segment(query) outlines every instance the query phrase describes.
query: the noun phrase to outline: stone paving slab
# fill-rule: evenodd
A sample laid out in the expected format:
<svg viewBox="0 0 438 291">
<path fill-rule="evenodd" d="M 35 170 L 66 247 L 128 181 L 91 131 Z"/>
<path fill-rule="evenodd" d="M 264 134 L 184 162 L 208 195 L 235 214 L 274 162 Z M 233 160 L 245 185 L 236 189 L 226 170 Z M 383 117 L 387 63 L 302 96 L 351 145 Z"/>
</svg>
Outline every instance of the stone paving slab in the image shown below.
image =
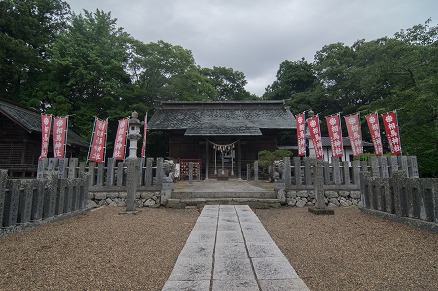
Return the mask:
<svg viewBox="0 0 438 291">
<path fill-rule="evenodd" d="M 276 245 L 253 211 L 246 205 L 206 205 L 203 210 L 185 245 L 178 258 L 174 268 L 163 290 L 204 290 L 208 291 L 239 290 L 309 290 L 305 283 L 300 278 Z"/>
</svg>

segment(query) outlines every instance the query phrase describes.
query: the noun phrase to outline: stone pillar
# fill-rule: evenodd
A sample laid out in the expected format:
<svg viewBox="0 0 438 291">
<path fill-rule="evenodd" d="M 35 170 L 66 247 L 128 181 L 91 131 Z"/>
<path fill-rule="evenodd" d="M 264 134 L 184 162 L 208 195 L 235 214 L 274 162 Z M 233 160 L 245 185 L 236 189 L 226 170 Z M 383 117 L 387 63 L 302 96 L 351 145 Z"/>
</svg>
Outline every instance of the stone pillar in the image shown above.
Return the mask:
<svg viewBox="0 0 438 291">
<path fill-rule="evenodd" d="M 48 166 L 48 159 L 46 158 L 44 158 L 38 161 L 37 175 L 37 179 L 42 179 L 44 178 L 44 174 L 45 170 Z"/>
<path fill-rule="evenodd" d="M 370 173 L 365 171 L 360 171 L 360 181 L 361 197 L 362 207 L 365 208 L 369 208 L 369 194 L 370 196 L 369 181 Z"/>
<path fill-rule="evenodd" d="M 57 188 L 57 176 L 53 174 L 51 174 L 48 178 L 47 188 L 45 189 L 44 202 L 43 214 L 43 218 L 49 218 L 54 216 L 55 212 Z"/>
<path fill-rule="evenodd" d="M 291 170 L 290 161 L 290 157 L 284 157 L 283 160 L 284 165 L 283 174 L 283 179 L 285 183 L 285 189 L 290 189 L 291 187 Z"/>
<path fill-rule="evenodd" d="M 8 180 L 7 184 L 8 189 L 9 189 L 8 193 L 5 198 L 5 202 L 4 207 L 5 207 L 4 216 L 4 226 L 8 227 L 11 226 L 15 226 L 17 222 L 19 205 L 19 200 L 21 184 L 21 180 Z"/>
<path fill-rule="evenodd" d="M 96 186 L 103 186 L 104 174 L 105 162 L 102 162 L 98 163 L 97 175 L 97 179 Z"/>
<path fill-rule="evenodd" d="M 171 196 L 173 188 L 173 182 L 171 178 L 165 178 L 162 185 L 161 194 L 160 204 L 163 205 L 167 205 L 169 199 L 171 199 Z"/>
<path fill-rule="evenodd" d="M 388 157 L 391 170 L 391 174 L 397 171 L 398 171 L 398 161 L 397 156 L 390 156 Z"/>
<path fill-rule="evenodd" d="M 30 222 L 31 217 L 32 205 L 33 194 L 34 184 L 35 180 L 23 180 L 22 183 L 24 189 L 21 193 L 20 201 L 19 204 L 20 204 L 19 211 L 19 222 L 22 223 L 26 223 Z"/>
<path fill-rule="evenodd" d="M 106 186 L 108 186 L 110 187 L 114 185 L 114 176 L 115 162 L 114 158 L 109 158 L 107 162 L 107 169 L 106 182 Z"/>
<path fill-rule="evenodd" d="M 127 177 L 126 181 L 127 195 L 126 202 L 127 206 L 126 211 L 134 211 L 135 209 L 135 197 L 137 186 L 138 177 L 137 175 L 139 171 L 139 164 L 136 157 L 132 158 L 130 158 L 126 159 L 127 169 Z"/>
<path fill-rule="evenodd" d="M 121 161 L 117 163 L 117 180 L 116 185 L 119 186 L 123 186 L 124 176 L 124 162 Z M 88 175 L 89 177 L 91 176 L 89 175 Z"/>
<path fill-rule="evenodd" d="M 7 170 L 0 170 L 0 227 L 4 226 L 3 225 L 3 217 L 5 209 L 5 202 L 6 190 L 8 174 L 7 175 Z"/>
<path fill-rule="evenodd" d="M 309 158 L 304 158 L 304 171 L 305 181 L 305 185 L 312 185 L 312 174 L 311 159 Z"/>
<path fill-rule="evenodd" d="M 68 172 L 68 164 L 69 160 L 66 158 L 60 158 L 58 161 L 58 173 L 57 177 L 60 179 L 64 179 L 68 178 L 69 173 Z"/>
<path fill-rule="evenodd" d="M 258 165 L 258 161 L 255 161 L 254 164 L 254 181 L 258 181 L 259 180 L 258 175 L 259 168 Z"/>
<path fill-rule="evenodd" d="M 70 158 L 69 160 L 68 177 L 69 179 L 76 178 L 78 175 L 78 170 L 77 168 L 79 163 L 78 158 Z"/>
<path fill-rule="evenodd" d="M 380 173 L 379 164 L 378 158 L 375 156 L 371 156 L 370 159 L 371 173 L 372 177 L 380 177 Z"/>
<path fill-rule="evenodd" d="M 95 175 L 95 164 L 96 166 L 95 162 L 89 162 L 89 169 L 88 173 L 90 174 L 90 184 L 88 185 L 93 186 L 95 185 L 96 178 Z"/>
<path fill-rule="evenodd" d="M 408 165 L 407 156 L 398 156 L 398 162 L 400 170 L 404 171 L 407 177 L 409 178 Z"/>
<path fill-rule="evenodd" d="M 335 183 L 331 180 L 330 173 L 332 172 L 332 168 L 330 163 L 325 161 L 323 163 L 324 168 L 323 173 L 324 177 L 324 181 L 325 185 L 330 185 Z"/>
<path fill-rule="evenodd" d="M 295 157 L 293 158 L 294 164 L 294 169 L 295 185 L 299 186 L 302 185 L 302 181 L 301 177 L 302 175 L 301 162 L 301 158 L 299 157 Z"/>
<path fill-rule="evenodd" d="M 66 208 L 66 203 L 68 199 L 67 194 L 68 196 L 68 192 L 66 190 L 67 182 L 68 181 L 64 179 L 60 179 L 59 181 L 58 179 L 58 192 L 59 190 L 58 200 L 56 204 L 56 208 L 55 213 L 56 215 L 60 215 L 63 214 Z"/>
<path fill-rule="evenodd" d="M 308 209 L 310 213 L 319 214 L 334 214 L 334 211 L 331 209 L 327 209 L 325 203 L 324 185 L 323 168 L 323 162 L 320 160 L 316 160 L 314 166 L 314 195 L 315 193 L 316 202 L 315 207 L 312 207 Z"/>
<path fill-rule="evenodd" d="M 156 171 L 156 185 L 159 187 L 161 187 L 163 182 L 164 173 L 163 166 L 164 158 L 160 157 L 157 158 Z"/>
<path fill-rule="evenodd" d="M 349 185 L 351 184 L 350 175 L 350 168 L 349 164 L 350 165 L 348 161 L 344 161 L 343 164 L 344 183 L 345 185 Z"/>
<path fill-rule="evenodd" d="M 40 180 L 38 179 L 35 186 L 37 190 L 33 192 L 33 200 L 32 207 L 31 220 L 37 221 L 42 219 L 43 212 L 44 198 L 45 190 L 45 186 L 47 182 L 47 180 L 43 179 Z"/>
<path fill-rule="evenodd" d="M 336 185 L 340 185 L 341 183 L 341 177 L 340 166 L 340 162 L 339 157 L 332 157 L 333 171 L 333 176 L 334 184 Z"/>
<path fill-rule="evenodd" d="M 145 186 L 147 187 L 151 187 L 153 182 L 153 172 L 152 170 L 153 158 L 146 158 L 146 163 L 145 180 Z"/>
<path fill-rule="evenodd" d="M 417 161 L 417 157 L 415 156 L 409 156 L 407 157 L 409 177 L 414 178 L 419 178 L 418 166 Z"/>
<path fill-rule="evenodd" d="M 353 175 L 353 184 L 358 185 L 360 184 L 360 161 L 358 160 L 353 160 L 352 163 L 352 167 L 353 167 L 352 171 Z"/>
<path fill-rule="evenodd" d="M 380 163 L 380 174 L 382 178 L 388 178 L 389 176 L 388 165 L 388 161 L 386 156 L 379 156 L 378 159 Z"/>
</svg>

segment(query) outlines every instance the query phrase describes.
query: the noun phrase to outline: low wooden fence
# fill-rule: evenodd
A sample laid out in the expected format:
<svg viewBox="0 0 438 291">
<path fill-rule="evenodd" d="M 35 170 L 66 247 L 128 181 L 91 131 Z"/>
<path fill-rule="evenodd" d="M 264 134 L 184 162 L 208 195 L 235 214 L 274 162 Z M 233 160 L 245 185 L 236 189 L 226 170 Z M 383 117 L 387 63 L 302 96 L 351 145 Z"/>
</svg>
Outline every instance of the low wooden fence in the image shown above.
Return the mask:
<svg viewBox="0 0 438 291">
<path fill-rule="evenodd" d="M 8 179 L 7 170 L 0 170 L 0 227 L 5 228 L 9 228 L 42 220 L 47 220 L 80 210 L 86 209 L 88 197 L 88 175 L 84 175 L 74 178 L 64 179 L 52 174 L 42 179 Z"/>
</svg>

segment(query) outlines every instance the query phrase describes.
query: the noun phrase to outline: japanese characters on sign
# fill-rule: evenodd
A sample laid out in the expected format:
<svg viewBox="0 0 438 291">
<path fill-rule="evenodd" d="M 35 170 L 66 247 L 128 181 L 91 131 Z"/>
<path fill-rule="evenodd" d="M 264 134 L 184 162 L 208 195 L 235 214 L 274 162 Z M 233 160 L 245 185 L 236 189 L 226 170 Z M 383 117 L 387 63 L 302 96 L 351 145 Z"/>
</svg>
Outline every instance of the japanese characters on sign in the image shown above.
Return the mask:
<svg viewBox="0 0 438 291">
<path fill-rule="evenodd" d="M 312 140 L 314 148 L 316 158 L 318 159 L 322 159 L 323 157 L 321 134 L 318 115 L 307 119 L 307 124 Z"/>
<path fill-rule="evenodd" d="M 393 111 L 382 115 L 383 123 L 384 123 L 385 131 L 388 142 L 390 148 L 391 154 L 401 154 L 401 147 L 399 133 L 397 120 L 397 116 L 395 111 Z"/>
<path fill-rule="evenodd" d="M 305 156 L 306 154 L 306 147 L 305 128 L 305 115 L 304 113 L 296 114 L 297 139 L 298 141 L 298 156 Z"/>
<path fill-rule="evenodd" d="M 383 154 L 383 148 L 380 131 L 380 127 L 377 113 L 372 113 L 365 116 L 369 129 L 374 147 L 375 153 L 375 155 L 379 155 L 378 156 Z"/>
<path fill-rule="evenodd" d="M 147 112 L 144 118 L 144 125 L 143 140 L 141 153 L 141 157 L 145 157 L 146 140 L 147 126 Z"/>
<path fill-rule="evenodd" d="M 119 122 L 115 140 L 114 144 L 113 157 L 116 160 L 124 160 L 125 156 L 126 141 L 127 129 L 128 129 L 129 117 L 118 121 Z"/>
<path fill-rule="evenodd" d="M 106 139 L 107 125 L 107 120 L 101 120 L 97 118 L 95 120 L 94 131 L 92 140 L 91 149 L 89 155 L 89 159 L 90 161 L 99 162 L 103 162 L 105 158 L 104 156 L 105 150 Z"/>
<path fill-rule="evenodd" d="M 344 116 L 351 145 L 351 147 L 353 152 L 353 156 L 361 156 L 363 153 L 363 149 L 361 131 L 358 114 L 352 114 L 348 116 Z"/>
<path fill-rule="evenodd" d="M 50 115 L 46 115 L 42 114 L 41 117 L 42 131 L 42 136 L 41 153 L 39 159 L 39 160 L 43 158 L 47 158 L 48 151 L 49 145 L 50 135 L 52 116 Z"/>
<path fill-rule="evenodd" d="M 335 115 L 328 116 L 326 117 L 326 121 L 331 144 L 332 154 L 333 157 L 342 157 L 343 155 L 342 130 L 341 132 L 341 130 L 339 114 L 333 114 Z"/>
<path fill-rule="evenodd" d="M 55 117 L 53 123 L 53 140 L 54 158 L 64 158 L 65 156 L 66 137 L 67 123 L 67 117 Z"/>
</svg>

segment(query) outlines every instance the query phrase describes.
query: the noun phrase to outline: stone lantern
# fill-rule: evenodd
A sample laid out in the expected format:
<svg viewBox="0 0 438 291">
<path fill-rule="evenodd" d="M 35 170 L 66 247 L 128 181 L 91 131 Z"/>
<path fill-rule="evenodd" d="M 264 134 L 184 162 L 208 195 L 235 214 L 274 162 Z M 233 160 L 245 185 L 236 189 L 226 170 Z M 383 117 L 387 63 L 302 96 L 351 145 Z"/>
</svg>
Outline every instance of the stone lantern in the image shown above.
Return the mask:
<svg viewBox="0 0 438 291">
<path fill-rule="evenodd" d="M 139 175 L 141 171 L 140 166 L 139 160 L 137 157 L 137 142 L 141 136 L 140 131 L 140 127 L 142 124 L 138 118 L 138 113 L 135 111 L 133 111 L 129 120 L 128 138 L 130 142 L 129 147 L 129 155 L 126 160 L 127 170 L 127 177 L 126 182 L 127 194 L 126 203 L 127 207 L 126 209 L 127 213 L 135 213 L 135 197 L 137 188 L 137 184 L 139 180 Z"/>
<path fill-rule="evenodd" d="M 129 154 L 128 158 L 136 158 L 137 156 L 137 141 L 141 138 L 140 129 L 143 122 L 141 122 L 138 118 L 138 113 L 135 111 L 133 111 L 129 120 L 129 123 L 128 138 L 130 142 L 129 147 Z"/>
</svg>

